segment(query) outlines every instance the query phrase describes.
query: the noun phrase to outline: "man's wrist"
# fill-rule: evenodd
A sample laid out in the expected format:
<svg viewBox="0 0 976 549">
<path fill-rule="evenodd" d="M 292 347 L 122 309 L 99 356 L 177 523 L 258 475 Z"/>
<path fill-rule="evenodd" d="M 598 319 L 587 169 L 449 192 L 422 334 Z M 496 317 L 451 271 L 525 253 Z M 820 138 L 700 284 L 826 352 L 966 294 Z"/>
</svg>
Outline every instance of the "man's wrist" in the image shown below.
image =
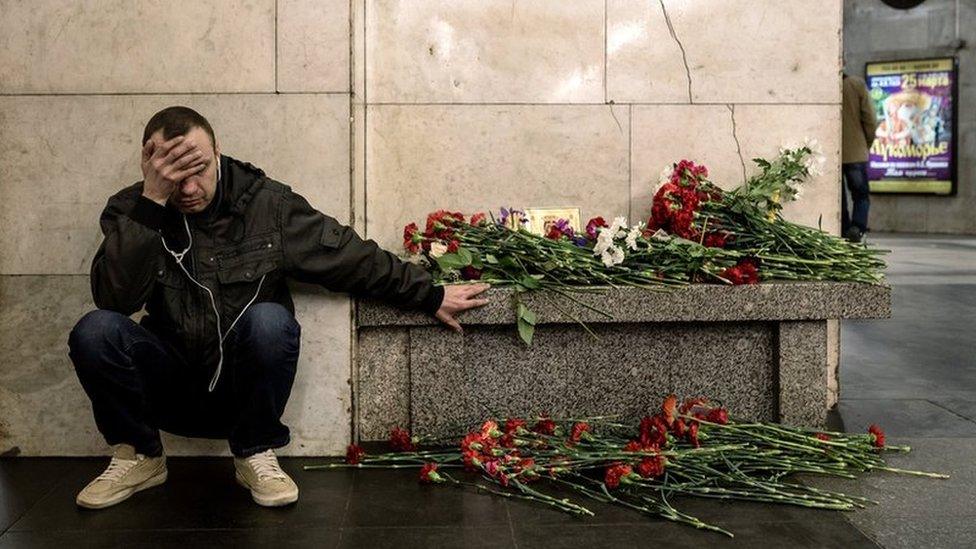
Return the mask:
<svg viewBox="0 0 976 549">
<path fill-rule="evenodd" d="M 434 316 L 440 308 L 444 298 L 445 291 L 443 286 L 434 285 L 425 297 L 421 304 L 421 309 Z"/>
<path fill-rule="evenodd" d="M 168 200 L 168 197 L 161 198 L 153 196 L 145 191 L 144 190 L 141 196 L 150 200 L 161 206 L 165 207 Z"/>
</svg>

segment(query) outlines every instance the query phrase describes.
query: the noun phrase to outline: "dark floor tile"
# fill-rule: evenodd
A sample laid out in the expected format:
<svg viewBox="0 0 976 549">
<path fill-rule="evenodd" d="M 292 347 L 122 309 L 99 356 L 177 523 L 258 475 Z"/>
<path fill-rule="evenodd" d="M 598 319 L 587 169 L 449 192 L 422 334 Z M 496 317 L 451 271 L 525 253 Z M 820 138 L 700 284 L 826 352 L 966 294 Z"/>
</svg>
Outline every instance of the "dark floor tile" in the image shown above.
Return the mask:
<svg viewBox="0 0 976 549">
<path fill-rule="evenodd" d="M 422 527 L 390 528 L 343 528 L 339 548 L 361 549 L 365 548 L 374 549 L 449 549 L 453 548 L 464 549 L 500 549 L 515 547 L 511 530 L 507 524 L 500 524 L 490 528 Z"/>
<path fill-rule="evenodd" d="M 622 506 L 604 503 L 580 494 L 567 487 L 557 485 L 543 480 L 533 484 L 533 488 L 547 495 L 560 499 L 565 498 L 576 504 L 583 506 L 592 512 L 592 516 L 570 514 L 556 509 L 544 503 L 517 498 L 508 499 L 509 513 L 513 524 L 522 525 L 550 525 L 569 524 L 590 525 L 644 523 L 648 516 Z"/>
<path fill-rule="evenodd" d="M 78 508 L 73 501 L 77 492 L 105 467 L 105 459 L 83 460 L 70 476 L 12 526 L 11 530 L 77 530 L 246 528 L 287 526 L 293 528 L 338 527 L 342 520 L 352 485 L 353 472 L 344 470 L 320 472 L 303 471 L 300 465 L 313 462 L 309 460 L 282 458 L 282 467 L 294 477 L 301 490 L 300 500 L 294 505 L 272 509 L 262 508 L 253 503 L 248 492 L 234 481 L 233 465 L 230 458 L 171 458 L 168 463 L 169 479 L 165 484 L 139 493 L 123 503 L 108 509 L 93 511 Z"/>
<path fill-rule="evenodd" d="M 337 547 L 340 537 L 339 529 L 269 529 L 251 530 L 132 530 L 72 531 L 10 532 L 0 537 L 0 549 L 29 548 L 50 549 L 81 548 L 169 548 L 178 549 L 227 547 L 242 548 L 314 547 L 325 549 Z"/>
<path fill-rule="evenodd" d="M 868 426 L 873 423 L 880 425 L 889 436 L 900 437 L 976 437 L 976 422 L 965 419 L 943 408 L 925 400 L 909 399 L 841 399 L 838 406 L 838 410 L 849 432 L 865 432 Z"/>
<path fill-rule="evenodd" d="M 480 493 L 469 487 L 464 488 L 446 485 L 423 485 L 418 482 L 418 469 L 372 469 L 357 471 L 354 488 L 344 527 L 396 526 L 442 526 L 471 527 L 507 524 L 508 518 L 503 498 Z M 464 474 L 451 472 L 459 477 Z"/>
<path fill-rule="evenodd" d="M 654 521 L 641 525 L 566 525 L 558 526 L 520 525 L 515 528 L 516 542 L 519 547 L 542 548 L 585 548 L 589 549 L 631 547 L 750 547 L 840 548 L 866 548 L 877 549 L 877 545 L 845 521 L 840 519 L 827 522 L 778 522 L 768 523 L 754 522 L 735 525 L 730 529 L 734 537 L 730 538 L 722 534 L 670 522 Z"/>
<path fill-rule="evenodd" d="M 44 497 L 76 465 L 75 461 L 68 458 L 0 458 L 0 534 L 9 527 L 29 509 Z"/>
<path fill-rule="evenodd" d="M 935 404 L 944 408 L 955 414 L 968 419 L 971 421 L 976 421 L 976 392 L 969 398 L 954 398 L 952 397 L 928 399 Z"/>
</svg>

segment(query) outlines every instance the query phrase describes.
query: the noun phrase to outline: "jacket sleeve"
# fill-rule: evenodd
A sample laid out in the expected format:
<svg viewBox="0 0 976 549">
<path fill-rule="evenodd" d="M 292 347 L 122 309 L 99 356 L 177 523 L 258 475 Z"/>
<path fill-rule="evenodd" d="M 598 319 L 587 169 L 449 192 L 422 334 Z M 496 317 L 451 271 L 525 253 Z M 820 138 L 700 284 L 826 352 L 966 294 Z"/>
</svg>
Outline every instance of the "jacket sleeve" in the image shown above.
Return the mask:
<svg viewBox="0 0 976 549">
<path fill-rule="evenodd" d="M 94 301 L 97 307 L 129 315 L 141 309 L 148 299 L 155 282 L 155 274 L 160 264 L 162 249 L 160 232 L 167 209 L 139 195 L 135 200 L 121 195 L 114 195 L 108 202 L 100 218 L 103 240 L 96 253 L 92 263 L 90 280 Z"/>
<path fill-rule="evenodd" d="M 860 104 L 862 131 L 863 130 L 867 147 L 870 148 L 875 138 L 877 126 L 876 114 L 872 103 L 865 85 L 859 86 Z"/>
<path fill-rule="evenodd" d="M 330 290 L 350 293 L 355 296 L 380 298 L 403 309 L 418 309 L 433 314 L 440 308 L 444 293 L 443 287 L 434 285 L 430 273 L 421 266 L 400 260 L 396 255 L 379 247 L 373 240 L 363 240 L 351 227 L 341 224 L 335 219 L 316 210 L 300 195 L 287 190 L 282 207 L 282 247 L 285 259 L 285 270 L 297 280 L 318 284 Z"/>
</svg>

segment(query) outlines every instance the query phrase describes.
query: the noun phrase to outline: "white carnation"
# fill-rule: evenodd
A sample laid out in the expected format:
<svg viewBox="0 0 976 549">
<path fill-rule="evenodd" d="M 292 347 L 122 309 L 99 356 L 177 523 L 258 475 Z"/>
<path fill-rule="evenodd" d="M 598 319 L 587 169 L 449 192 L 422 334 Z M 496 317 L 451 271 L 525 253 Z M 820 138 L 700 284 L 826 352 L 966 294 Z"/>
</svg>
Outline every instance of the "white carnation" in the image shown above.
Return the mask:
<svg viewBox="0 0 976 549">
<path fill-rule="evenodd" d="M 446 253 L 448 249 L 447 245 L 440 242 L 432 242 L 430 248 L 430 256 L 436 258 L 440 257 Z"/>
<path fill-rule="evenodd" d="M 642 233 L 640 225 L 634 225 L 628 233 L 625 240 L 627 248 L 634 250 L 638 250 L 637 239 Z"/>
</svg>

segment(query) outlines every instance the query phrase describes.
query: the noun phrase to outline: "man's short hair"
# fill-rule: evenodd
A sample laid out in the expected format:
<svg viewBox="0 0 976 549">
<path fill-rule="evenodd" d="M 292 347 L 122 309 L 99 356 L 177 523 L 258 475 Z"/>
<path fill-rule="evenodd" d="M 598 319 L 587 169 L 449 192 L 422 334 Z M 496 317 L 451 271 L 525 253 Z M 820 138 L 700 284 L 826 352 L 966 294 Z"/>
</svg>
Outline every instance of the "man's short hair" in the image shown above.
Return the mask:
<svg viewBox="0 0 976 549">
<path fill-rule="evenodd" d="M 194 110 L 184 106 L 170 106 L 154 114 L 145 127 L 142 143 L 144 145 L 154 133 L 162 128 L 164 140 L 168 140 L 180 135 L 184 135 L 194 127 L 202 128 L 210 137 L 211 145 L 215 147 L 215 137 L 213 129 L 207 119 Z"/>
</svg>

